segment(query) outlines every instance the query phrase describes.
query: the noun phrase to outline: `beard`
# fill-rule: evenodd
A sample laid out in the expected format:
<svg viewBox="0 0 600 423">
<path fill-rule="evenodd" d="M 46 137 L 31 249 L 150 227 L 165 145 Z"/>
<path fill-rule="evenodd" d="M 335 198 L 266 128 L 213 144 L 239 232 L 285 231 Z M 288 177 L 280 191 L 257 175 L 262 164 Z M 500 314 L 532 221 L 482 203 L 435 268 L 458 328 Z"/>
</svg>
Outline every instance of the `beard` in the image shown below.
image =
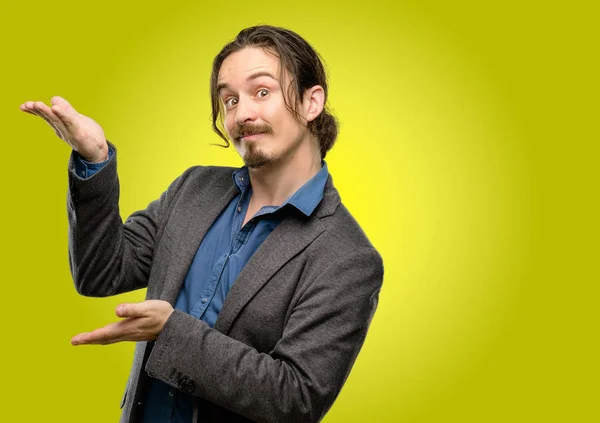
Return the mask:
<svg viewBox="0 0 600 423">
<path fill-rule="evenodd" d="M 246 135 L 250 135 L 262 133 L 273 135 L 273 130 L 267 123 L 259 124 L 248 123 L 243 125 L 236 125 L 230 134 L 231 138 L 238 149 L 241 147 L 239 138 Z M 266 165 L 273 161 L 272 159 L 255 146 L 257 145 L 253 142 L 246 142 L 246 152 L 242 158 L 245 164 L 249 168 L 258 168 Z"/>
<path fill-rule="evenodd" d="M 270 158 L 256 147 L 254 143 L 247 143 L 247 150 L 243 156 L 243 160 L 245 164 L 248 168 L 259 168 L 268 164 L 272 161 Z"/>
</svg>

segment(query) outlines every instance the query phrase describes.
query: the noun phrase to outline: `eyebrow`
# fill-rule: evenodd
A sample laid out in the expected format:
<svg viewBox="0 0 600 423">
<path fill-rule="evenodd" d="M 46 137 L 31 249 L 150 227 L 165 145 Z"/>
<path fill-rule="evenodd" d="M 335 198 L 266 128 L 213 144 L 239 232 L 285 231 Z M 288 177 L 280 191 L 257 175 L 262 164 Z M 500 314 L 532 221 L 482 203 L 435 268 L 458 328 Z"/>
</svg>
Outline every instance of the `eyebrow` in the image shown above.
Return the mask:
<svg viewBox="0 0 600 423">
<path fill-rule="evenodd" d="M 261 71 L 252 74 L 247 77 L 246 82 L 256 79 L 260 77 L 266 76 L 277 81 L 279 80 L 269 72 L 267 71 Z M 228 89 L 230 88 L 228 84 L 224 83 L 219 83 L 217 86 L 217 94 L 220 94 L 221 90 L 224 89 Z"/>
</svg>

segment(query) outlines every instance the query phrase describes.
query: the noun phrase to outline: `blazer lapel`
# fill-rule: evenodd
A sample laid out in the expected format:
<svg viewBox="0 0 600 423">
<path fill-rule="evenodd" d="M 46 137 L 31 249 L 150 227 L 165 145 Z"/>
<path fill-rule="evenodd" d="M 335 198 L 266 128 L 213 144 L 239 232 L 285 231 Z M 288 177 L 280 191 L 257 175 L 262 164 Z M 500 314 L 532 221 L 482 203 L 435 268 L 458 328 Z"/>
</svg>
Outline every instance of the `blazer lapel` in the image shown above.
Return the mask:
<svg viewBox="0 0 600 423">
<path fill-rule="evenodd" d="M 318 219 L 314 217 L 304 219 L 294 216 L 289 216 L 284 219 L 273 231 L 245 265 L 228 294 L 214 328 L 223 333 L 227 333 L 235 318 L 244 306 L 283 265 L 305 248 L 318 236 L 323 232 L 324 228 Z"/>
<path fill-rule="evenodd" d="M 177 216 L 172 216 L 172 220 L 179 223 L 172 229 L 172 233 L 167 232 L 165 236 L 170 236 L 172 243 L 169 265 L 165 277 L 165 281 L 159 298 L 168 301 L 174 306 L 190 266 L 202 240 L 214 222 L 220 214 L 239 192 L 232 180 L 230 184 L 209 186 L 201 192 L 191 193 L 189 200 L 185 199 L 181 200 L 181 206 L 178 210 Z"/>
</svg>

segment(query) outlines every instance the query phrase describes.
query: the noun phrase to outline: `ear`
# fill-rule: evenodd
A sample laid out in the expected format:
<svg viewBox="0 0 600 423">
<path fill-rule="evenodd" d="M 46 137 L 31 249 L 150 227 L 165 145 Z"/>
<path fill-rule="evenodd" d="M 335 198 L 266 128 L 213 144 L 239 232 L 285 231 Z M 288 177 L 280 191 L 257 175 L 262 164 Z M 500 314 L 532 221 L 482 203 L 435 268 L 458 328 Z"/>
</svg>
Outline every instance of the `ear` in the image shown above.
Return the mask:
<svg viewBox="0 0 600 423">
<path fill-rule="evenodd" d="M 305 91 L 303 101 L 303 105 L 306 118 L 307 122 L 311 121 L 318 117 L 323 110 L 324 106 L 325 96 L 323 88 L 319 85 L 315 85 Z"/>
</svg>

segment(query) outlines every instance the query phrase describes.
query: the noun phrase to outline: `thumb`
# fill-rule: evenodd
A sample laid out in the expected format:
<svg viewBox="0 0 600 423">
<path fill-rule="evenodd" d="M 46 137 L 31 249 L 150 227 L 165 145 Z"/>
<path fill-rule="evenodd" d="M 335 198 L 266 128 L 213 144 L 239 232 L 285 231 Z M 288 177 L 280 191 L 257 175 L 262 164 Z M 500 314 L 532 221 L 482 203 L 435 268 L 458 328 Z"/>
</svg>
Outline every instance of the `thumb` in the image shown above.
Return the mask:
<svg viewBox="0 0 600 423">
<path fill-rule="evenodd" d="M 147 314 L 143 303 L 125 303 L 117 306 L 116 311 L 116 315 L 123 318 L 130 317 L 146 317 Z"/>
</svg>

